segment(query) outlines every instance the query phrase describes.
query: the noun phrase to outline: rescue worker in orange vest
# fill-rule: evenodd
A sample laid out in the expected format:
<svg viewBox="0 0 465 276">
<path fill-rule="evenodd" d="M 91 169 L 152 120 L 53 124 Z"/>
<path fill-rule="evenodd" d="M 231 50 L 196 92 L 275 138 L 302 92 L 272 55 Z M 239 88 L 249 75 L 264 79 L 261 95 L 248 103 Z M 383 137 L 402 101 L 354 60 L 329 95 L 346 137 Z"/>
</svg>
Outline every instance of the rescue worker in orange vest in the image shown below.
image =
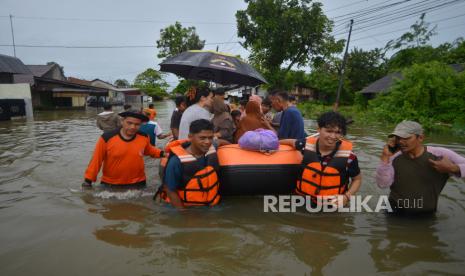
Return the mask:
<svg viewBox="0 0 465 276">
<path fill-rule="evenodd" d="M 140 124 L 148 121 L 148 117 L 136 110 L 130 110 L 118 114 L 122 117 L 122 126 L 118 129 L 103 133 L 97 142 L 93 156 L 85 172 L 84 178 L 83 187 L 92 187 L 92 182 L 96 181 L 99 172 L 103 163 L 103 175 L 101 180 L 101 184 L 114 188 L 134 188 L 145 187 L 146 181 L 145 169 L 143 156 L 146 155 L 156 158 L 163 157 L 163 151 L 151 145 L 149 138 L 146 134 L 139 132 Z"/>
<path fill-rule="evenodd" d="M 171 148 L 168 147 L 169 155 L 164 174 L 160 177 L 164 180 L 160 195 L 163 200 L 170 203 L 177 208 L 183 208 L 187 206 L 212 206 L 218 204 L 220 197 L 218 193 L 220 183 L 219 182 L 217 173 L 219 166 L 215 147 L 213 145 L 214 134 L 213 129 L 213 124 L 207 120 L 203 119 L 193 121 L 190 125 L 188 139 L 174 142 Z"/>
<path fill-rule="evenodd" d="M 311 196 L 313 203 L 317 203 L 317 196 L 324 196 L 328 203 L 338 205 L 338 200 L 343 200 L 342 205 L 346 205 L 350 201 L 350 197 L 356 193 L 359 189 L 361 184 L 361 175 L 356 155 L 352 151 L 352 142 L 341 139 L 346 133 L 346 120 L 343 116 L 336 112 L 326 112 L 319 117 L 317 121 L 318 125 L 318 135 L 310 136 L 302 140 L 290 139 L 281 140 L 280 144 L 290 145 L 303 152 L 302 173 L 296 187 L 296 193 L 305 196 Z M 337 195 L 343 195 L 341 198 Z"/>
</svg>

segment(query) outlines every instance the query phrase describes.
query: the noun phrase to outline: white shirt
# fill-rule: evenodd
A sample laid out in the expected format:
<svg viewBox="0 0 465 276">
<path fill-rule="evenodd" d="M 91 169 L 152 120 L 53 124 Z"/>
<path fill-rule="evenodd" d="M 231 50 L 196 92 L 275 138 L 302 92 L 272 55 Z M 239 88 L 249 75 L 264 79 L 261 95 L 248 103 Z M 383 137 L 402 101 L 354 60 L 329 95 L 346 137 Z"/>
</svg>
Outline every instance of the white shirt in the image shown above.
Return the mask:
<svg viewBox="0 0 465 276">
<path fill-rule="evenodd" d="M 194 121 L 200 119 L 205 119 L 210 121 L 211 117 L 211 113 L 206 109 L 202 107 L 197 104 L 194 104 L 189 107 L 183 112 L 180 124 L 179 131 L 179 135 L 178 139 L 187 139 L 188 137 L 190 124 Z"/>
</svg>

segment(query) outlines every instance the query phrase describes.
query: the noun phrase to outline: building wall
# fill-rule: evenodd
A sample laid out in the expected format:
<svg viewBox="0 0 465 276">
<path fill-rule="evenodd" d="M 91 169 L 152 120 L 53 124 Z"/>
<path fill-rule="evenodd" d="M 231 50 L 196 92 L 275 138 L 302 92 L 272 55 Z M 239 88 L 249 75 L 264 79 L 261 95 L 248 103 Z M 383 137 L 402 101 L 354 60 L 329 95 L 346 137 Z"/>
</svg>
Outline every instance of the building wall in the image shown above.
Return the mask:
<svg viewBox="0 0 465 276">
<path fill-rule="evenodd" d="M 87 94 L 78 93 L 68 92 L 55 92 L 57 93 L 53 93 L 53 98 L 71 98 L 71 106 L 74 107 L 85 107 Z"/>
<path fill-rule="evenodd" d="M 32 118 L 33 116 L 33 112 L 31 98 L 31 89 L 29 84 L 21 83 L 19 84 L 0 84 L 0 99 L 21 99 L 25 100 L 26 117 L 28 118 Z"/>
</svg>

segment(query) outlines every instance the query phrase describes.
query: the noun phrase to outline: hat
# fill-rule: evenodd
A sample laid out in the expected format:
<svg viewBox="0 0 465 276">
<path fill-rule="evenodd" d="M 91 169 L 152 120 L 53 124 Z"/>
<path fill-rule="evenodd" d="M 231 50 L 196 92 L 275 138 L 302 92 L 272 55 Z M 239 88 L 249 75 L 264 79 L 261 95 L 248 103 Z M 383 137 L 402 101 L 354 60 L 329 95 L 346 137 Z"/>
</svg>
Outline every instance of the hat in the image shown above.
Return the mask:
<svg viewBox="0 0 465 276">
<path fill-rule="evenodd" d="M 407 138 L 411 136 L 412 135 L 419 135 L 423 134 L 423 130 L 422 126 L 418 123 L 413 121 L 408 121 L 404 120 L 396 126 L 394 130 L 389 136 L 397 136 L 403 138 Z"/>
<path fill-rule="evenodd" d="M 144 122 L 150 121 L 148 120 L 150 119 L 141 112 L 142 111 L 132 109 L 124 112 L 119 113 L 118 115 L 124 118 L 129 117 L 133 117 L 141 120 Z"/>
</svg>

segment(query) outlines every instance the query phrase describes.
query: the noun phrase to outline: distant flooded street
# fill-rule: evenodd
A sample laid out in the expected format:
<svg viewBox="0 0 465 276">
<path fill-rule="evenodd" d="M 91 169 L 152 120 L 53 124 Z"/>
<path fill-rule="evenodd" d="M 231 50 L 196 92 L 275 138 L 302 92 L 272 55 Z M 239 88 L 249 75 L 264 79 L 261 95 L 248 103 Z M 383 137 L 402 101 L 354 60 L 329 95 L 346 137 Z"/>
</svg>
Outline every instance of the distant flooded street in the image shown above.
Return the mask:
<svg viewBox="0 0 465 276">
<path fill-rule="evenodd" d="M 408 219 L 389 217 L 382 213 L 263 213 L 263 197 L 225 198 L 219 206 L 209 209 L 193 209 L 181 212 L 151 200 L 160 181 L 158 175 L 158 160 L 146 158 L 146 171 L 149 184 L 145 190 L 114 193 L 97 187 L 88 191 L 81 191 L 83 175 L 101 131 L 95 125 L 96 109 L 84 111 L 37 111 L 34 121 L 17 120 L 0 124 L 0 275 L 101 275 L 212 274 L 256 275 L 268 274 L 325 275 L 346 274 L 372 275 L 376 273 L 397 274 L 463 274 L 465 270 L 465 181 L 451 178 L 441 194 L 436 217 L 427 219 Z M 374 176 L 385 137 L 393 127 L 364 126 L 362 121 L 349 128 L 348 138 L 354 142 L 363 175 L 363 184 L 359 194 L 375 196 L 388 193 L 376 187 Z M 445 146 L 465 157 L 465 137 L 446 133 L 432 135 L 426 139 L 427 144 Z M 173 101 L 155 102 L 158 121 L 165 132 L 169 130 L 169 121 L 174 105 Z M 315 129 L 314 121 L 306 121 L 307 133 Z M 157 145 L 163 146 L 166 141 L 160 140 Z"/>
</svg>

